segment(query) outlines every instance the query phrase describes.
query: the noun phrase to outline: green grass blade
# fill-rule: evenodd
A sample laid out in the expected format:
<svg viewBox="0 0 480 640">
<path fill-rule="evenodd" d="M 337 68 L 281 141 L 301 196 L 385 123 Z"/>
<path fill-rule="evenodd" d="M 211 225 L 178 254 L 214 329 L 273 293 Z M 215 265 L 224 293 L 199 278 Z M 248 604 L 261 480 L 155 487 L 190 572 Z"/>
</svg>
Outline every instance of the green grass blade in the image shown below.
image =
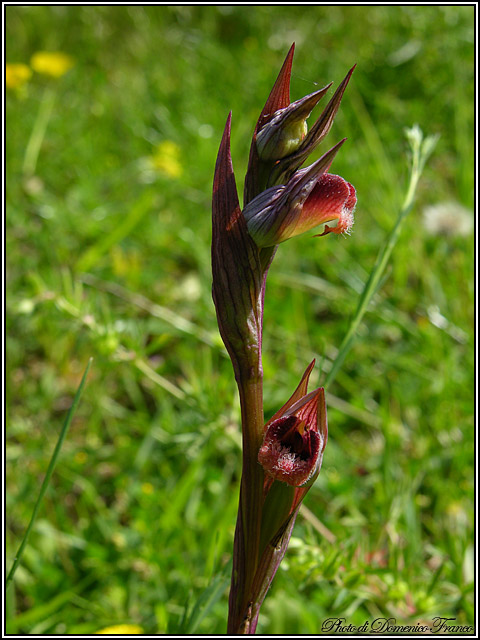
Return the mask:
<svg viewBox="0 0 480 640">
<path fill-rule="evenodd" d="M 18 567 L 27 544 L 31 531 L 33 527 L 43 498 L 47 489 L 55 468 L 58 457 L 70 425 L 79 402 L 80 398 L 86 379 L 92 360 L 90 357 L 81 381 L 76 393 L 71 407 L 67 415 L 53 453 L 35 505 L 33 510 L 31 519 L 24 536 L 6 580 L 6 588 L 8 588 Z"/>
<path fill-rule="evenodd" d="M 21 630 L 26 629 L 31 630 L 33 626 L 62 611 L 67 603 L 72 601 L 96 580 L 95 572 L 87 575 L 84 579 L 77 583 L 74 588 L 63 591 L 49 600 L 41 603 L 28 610 L 21 613 L 7 622 L 6 628 L 7 634 L 18 634 Z M 9 591 L 9 593 L 14 593 L 14 591 Z"/>
<path fill-rule="evenodd" d="M 156 195 L 154 189 L 146 189 L 142 196 L 131 206 L 128 213 L 117 226 L 116 226 L 107 234 L 100 237 L 100 239 L 82 254 L 79 259 L 76 266 L 79 271 L 87 271 L 95 265 L 111 247 L 118 244 L 133 231 L 134 228 L 138 226 L 145 216 L 151 211 Z"/>
<path fill-rule="evenodd" d="M 194 606 L 192 611 L 185 625 L 184 633 L 191 634 L 195 633 L 200 623 L 223 594 L 230 582 L 230 577 L 232 562 L 231 560 L 213 579 L 210 585 L 202 592 Z"/>
<path fill-rule="evenodd" d="M 324 386 L 326 387 L 332 383 L 352 345 L 356 333 L 371 300 L 378 288 L 392 252 L 396 245 L 404 222 L 413 205 L 416 191 L 423 168 L 437 141 L 437 137 L 429 137 L 424 140 L 421 130 L 416 126 L 406 132 L 412 153 L 411 173 L 407 192 L 394 227 L 385 242 L 378 255 L 374 266 L 360 296 L 356 311 L 351 321 L 332 366 L 325 379 Z"/>
<path fill-rule="evenodd" d="M 111 294 L 121 299 L 146 311 L 151 315 L 168 323 L 180 331 L 186 334 L 194 337 L 208 345 L 219 349 L 222 356 L 228 357 L 226 350 L 215 339 L 215 335 L 211 334 L 188 319 L 167 307 L 157 304 L 140 294 L 128 290 L 124 287 L 115 282 L 109 282 L 101 279 L 89 273 L 83 273 L 80 277 L 81 281 L 88 285 L 97 289 Z"/>
<path fill-rule="evenodd" d="M 22 168 L 24 175 L 29 176 L 33 175 L 35 172 L 40 151 L 52 112 L 55 100 L 56 93 L 54 89 L 49 88 L 45 90 L 35 122 L 29 139 L 26 148 Z"/>
</svg>

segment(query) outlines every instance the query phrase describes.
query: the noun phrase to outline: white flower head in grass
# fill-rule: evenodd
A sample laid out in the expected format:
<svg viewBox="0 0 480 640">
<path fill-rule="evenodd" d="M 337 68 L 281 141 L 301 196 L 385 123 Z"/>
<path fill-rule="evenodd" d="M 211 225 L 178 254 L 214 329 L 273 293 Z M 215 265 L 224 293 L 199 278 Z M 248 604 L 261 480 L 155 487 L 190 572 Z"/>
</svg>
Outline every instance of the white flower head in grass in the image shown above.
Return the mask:
<svg viewBox="0 0 480 640">
<path fill-rule="evenodd" d="M 423 211 L 423 224 L 426 231 L 432 235 L 467 236 L 473 231 L 474 221 L 473 212 L 457 202 L 449 201 L 426 207 Z"/>
</svg>

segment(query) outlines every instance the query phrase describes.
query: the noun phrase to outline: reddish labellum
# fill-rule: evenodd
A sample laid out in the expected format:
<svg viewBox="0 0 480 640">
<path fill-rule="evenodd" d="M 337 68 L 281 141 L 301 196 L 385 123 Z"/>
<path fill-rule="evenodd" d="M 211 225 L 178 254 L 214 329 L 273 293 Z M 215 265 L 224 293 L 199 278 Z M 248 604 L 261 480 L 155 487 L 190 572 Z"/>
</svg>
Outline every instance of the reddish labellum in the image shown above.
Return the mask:
<svg viewBox="0 0 480 640">
<path fill-rule="evenodd" d="M 283 409 L 283 414 L 266 424 L 263 442 L 258 455 L 258 460 L 270 478 L 283 482 L 296 487 L 300 487 L 316 476 L 319 470 L 328 435 L 324 391 L 320 388 L 304 396 L 292 404 L 288 403 Z M 303 388 L 306 392 L 307 375 Z"/>
<path fill-rule="evenodd" d="M 306 483 L 316 469 L 321 445 L 321 440 L 317 431 L 308 427 L 302 419 L 292 415 L 277 419 L 268 426 L 262 446 L 259 451 L 258 459 L 266 471 L 275 479 L 294 486 L 300 486 Z"/>
</svg>

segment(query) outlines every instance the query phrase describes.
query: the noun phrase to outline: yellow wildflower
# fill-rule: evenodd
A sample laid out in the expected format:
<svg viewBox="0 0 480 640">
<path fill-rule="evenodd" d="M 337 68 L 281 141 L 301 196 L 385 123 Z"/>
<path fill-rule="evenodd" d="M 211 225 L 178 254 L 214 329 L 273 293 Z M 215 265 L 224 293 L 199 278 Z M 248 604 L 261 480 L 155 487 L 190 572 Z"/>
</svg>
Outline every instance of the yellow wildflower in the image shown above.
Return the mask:
<svg viewBox="0 0 480 640">
<path fill-rule="evenodd" d="M 183 170 L 180 160 L 181 151 L 179 146 L 172 141 L 166 140 L 156 146 L 155 152 L 151 157 L 153 168 L 173 178 L 177 178 L 181 175 Z"/>
<path fill-rule="evenodd" d="M 133 276 L 139 273 L 141 269 L 141 257 L 138 251 L 133 249 L 129 251 L 124 251 L 120 246 L 113 246 L 110 252 L 113 265 L 113 268 L 115 275 L 126 276 Z"/>
<path fill-rule="evenodd" d="M 10 64 L 7 63 L 5 69 L 5 83 L 7 88 L 12 89 L 18 89 L 22 87 L 30 78 L 32 74 L 32 70 L 26 65 L 22 63 Z"/>
<path fill-rule="evenodd" d="M 117 635 L 138 634 L 143 634 L 143 628 L 137 625 L 127 624 L 120 624 L 119 625 L 109 626 L 94 633 L 96 634 Z"/>
<path fill-rule="evenodd" d="M 75 455 L 75 461 L 80 464 L 84 464 L 87 460 L 88 459 L 87 455 L 85 451 L 78 451 Z"/>
<path fill-rule="evenodd" d="M 154 487 L 151 483 L 147 482 L 146 482 L 141 485 L 142 494 L 143 493 L 147 495 L 152 495 L 154 492 Z"/>
<path fill-rule="evenodd" d="M 55 78 L 59 78 L 67 72 L 74 65 L 74 61 L 72 57 L 62 52 L 51 52 L 39 51 L 34 54 L 31 59 L 31 66 L 36 72 L 50 76 Z"/>
</svg>

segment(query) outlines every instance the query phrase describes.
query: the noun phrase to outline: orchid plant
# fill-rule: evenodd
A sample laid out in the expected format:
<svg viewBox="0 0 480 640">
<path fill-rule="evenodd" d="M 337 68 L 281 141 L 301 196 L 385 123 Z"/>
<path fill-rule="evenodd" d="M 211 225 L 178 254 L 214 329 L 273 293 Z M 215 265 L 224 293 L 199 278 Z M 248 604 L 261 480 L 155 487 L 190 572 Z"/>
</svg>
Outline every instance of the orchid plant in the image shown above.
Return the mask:
<svg viewBox="0 0 480 640">
<path fill-rule="evenodd" d="M 308 382 L 315 363 L 310 363 L 292 396 L 265 425 L 263 407 L 262 336 L 264 297 L 267 273 L 279 243 L 324 224 L 322 235 L 348 233 L 352 227 L 356 196 L 354 187 L 339 176 L 328 173 L 336 154 L 345 141 L 340 141 L 309 167 L 300 168 L 329 132 L 354 68 L 349 71 L 320 116 L 308 132 L 306 120 L 332 84 L 290 104 L 290 79 L 294 49 L 292 45 L 256 125 L 253 135 L 244 191 L 244 207 L 240 208 L 230 150 L 231 113 L 227 120 L 216 163 L 213 190 L 213 224 L 212 247 L 213 296 L 220 332 L 233 365 L 241 403 L 243 459 L 239 506 L 235 535 L 227 633 L 232 634 L 254 634 L 256 629 L 260 608 L 287 548 L 298 511 L 303 499 L 319 473 L 327 440 L 327 419 L 324 389 L 320 387 L 308 394 Z"/>
</svg>

